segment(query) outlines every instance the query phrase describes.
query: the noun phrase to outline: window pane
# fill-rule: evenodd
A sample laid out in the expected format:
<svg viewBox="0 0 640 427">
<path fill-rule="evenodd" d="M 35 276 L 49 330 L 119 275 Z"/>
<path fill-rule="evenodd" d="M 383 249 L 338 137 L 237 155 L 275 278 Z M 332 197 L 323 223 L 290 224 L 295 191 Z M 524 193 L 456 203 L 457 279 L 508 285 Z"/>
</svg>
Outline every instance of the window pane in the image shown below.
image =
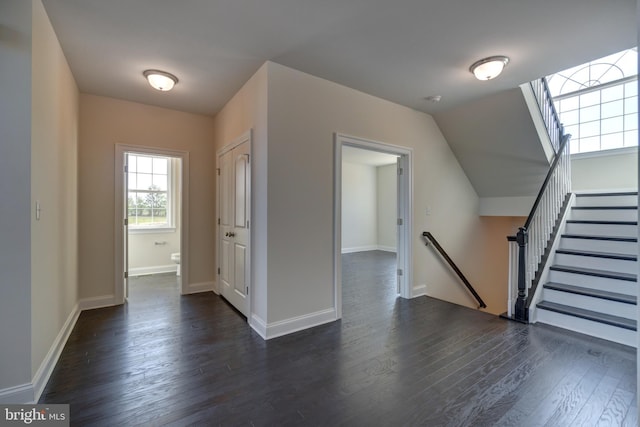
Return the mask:
<svg viewBox="0 0 640 427">
<path fill-rule="evenodd" d="M 598 104 L 600 101 L 600 91 L 594 91 L 596 92 L 585 93 L 587 94 L 580 95 L 580 106 L 583 107 L 594 105 Z"/>
<path fill-rule="evenodd" d="M 606 134 L 620 132 L 624 131 L 623 125 L 624 127 L 623 117 L 616 117 L 602 120 L 601 125 L 601 133 Z"/>
<path fill-rule="evenodd" d="M 572 135 L 572 139 L 578 139 L 580 136 L 579 129 L 579 125 L 573 125 L 571 126 L 566 126 L 565 129 L 565 133 L 570 134 Z"/>
<path fill-rule="evenodd" d="M 596 122 L 582 123 L 580 125 L 580 137 L 583 138 L 594 136 L 599 134 L 600 132 L 600 122 L 598 121 L 594 121 Z"/>
<path fill-rule="evenodd" d="M 580 148 L 581 152 L 589 152 L 596 151 L 600 150 L 600 136 L 595 136 L 597 137 L 581 138 L 580 143 Z"/>
<path fill-rule="evenodd" d="M 137 189 L 137 178 L 136 180 L 137 174 L 135 173 L 129 172 L 127 175 L 127 181 L 128 179 L 127 186 L 130 189 Z"/>
<path fill-rule="evenodd" d="M 580 118 L 580 123 L 588 122 L 600 119 L 600 105 L 593 105 L 595 106 L 579 109 Z"/>
<path fill-rule="evenodd" d="M 153 186 L 159 190 L 163 191 L 167 191 L 167 175 L 155 175 L 154 173 L 153 178 Z"/>
<path fill-rule="evenodd" d="M 166 175 L 167 173 L 167 159 L 165 158 L 153 158 L 153 173 L 156 174 L 162 174 Z"/>
<path fill-rule="evenodd" d="M 620 116 L 624 114 L 623 109 L 624 104 L 622 99 L 614 102 L 603 103 L 601 106 L 601 115 L 603 119 L 616 116 Z"/>
<path fill-rule="evenodd" d="M 577 109 L 579 108 L 579 97 L 575 97 L 567 98 L 560 101 L 560 111 L 564 112 L 567 111 Z"/>
<path fill-rule="evenodd" d="M 146 190 L 150 189 L 152 186 L 152 175 L 150 174 L 145 174 L 139 173 L 137 177 L 137 189 Z"/>
<path fill-rule="evenodd" d="M 149 157 L 138 156 L 137 168 L 137 172 L 148 173 L 152 173 L 152 159 L 153 158 Z"/>
<path fill-rule="evenodd" d="M 579 153 L 579 139 L 573 139 L 573 137 L 570 141 L 570 153 Z"/>
<path fill-rule="evenodd" d="M 624 146 L 637 146 L 638 144 L 638 133 L 637 129 L 632 131 L 628 131 L 624 132 Z"/>
<path fill-rule="evenodd" d="M 624 144 L 624 137 L 622 132 L 610 134 L 601 136 L 601 149 L 604 150 L 609 149 L 622 148 Z"/>
<path fill-rule="evenodd" d="M 638 98 L 637 96 L 633 96 L 624 100 L 624 105 L 625 111 L 623 111 L 627 114 L 632 113 L 636 113 L 638 110 Z"/>
<path fill-rule="evenodd" d="M 128 161 L 127 159 L 128 171 L 131 172 L 136 172 L 137 168 L 136 169 L 137 164 L 136 159 L 137 161 L 137 156 L 130 154 L 128 154 Z"/>
<path fill-rule="evenodd" d="M 635 96 L 637 95 L 637 80 L 635 81 L 629 82 L 625 84 L 625 95 L 626 97 Z"/>
<path fill-rule="evenodd" d="M 566 125 L 570 125 L 577 124 L 579 121 L 579 115 L 578 110 L 573 110 L 571 111 L 565 112 L 560 114 L 560 119 L 562 123 Z"/>
<path fill-rule="evenodd" d="M 616 86 L 608 88 L 602 90 L 602 98 L 601 102 L 613 101 L 614 100 L 622 99 L 624 94 L 623 86 L 621 84 L 620 86 Z"/>
<path fill-rule="evenodd" d="M 637 113 L 633 113 L 635 114 L 624 115 L 624 130 L 633 130 L 638 129 L 638 118 Z"/>
</svg>

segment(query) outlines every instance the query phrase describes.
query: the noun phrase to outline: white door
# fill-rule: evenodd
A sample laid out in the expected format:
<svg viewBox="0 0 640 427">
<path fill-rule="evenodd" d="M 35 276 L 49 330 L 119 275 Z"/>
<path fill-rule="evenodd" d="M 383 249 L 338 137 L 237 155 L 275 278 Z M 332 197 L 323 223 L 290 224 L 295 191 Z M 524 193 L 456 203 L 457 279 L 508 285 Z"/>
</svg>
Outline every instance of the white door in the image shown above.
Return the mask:
<svg viewBox="0 0 640 427">
<path fill-rule="evenodd" d="M 249 310 L 248 303 L 249 281 L 249 242 L 250 208 L 250 142 L 245 142 L 219 155 L 218 163 L 219 169 L 219 212 L 220 216 L 219 235 L 220 291 L 222 296 L 226 299 L 244 315 L 248 316 Z"/>
<path fill-rule="evenodd" d="M 129 222 L 128 212 L 129 214 L 128 205 L 128 153 L 125 152 L 124 155 L 124 193 L 124 211 L 123 230 L 124 252 L 124 257 L 123 261 L 124 269 L 124 295 L 125 301 L 128 297 L 128 292 L 129 288 L 128 283 L 128 274 L 129 266 L 128 259 L 129 246 L 128 238 L 129 232 L 129 228 L 128 220 Z"/>
</svg>

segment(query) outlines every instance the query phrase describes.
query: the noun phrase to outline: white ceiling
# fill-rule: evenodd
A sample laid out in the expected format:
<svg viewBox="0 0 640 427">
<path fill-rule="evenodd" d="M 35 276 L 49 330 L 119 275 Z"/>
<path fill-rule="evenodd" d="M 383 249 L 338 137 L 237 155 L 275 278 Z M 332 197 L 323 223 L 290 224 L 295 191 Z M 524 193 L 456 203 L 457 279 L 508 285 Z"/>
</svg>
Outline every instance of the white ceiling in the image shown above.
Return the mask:
<svg viewBox="0 0 640 427">
<path fill-rule="evenodd" d="M 429 113 L 440 112 L 580 63 L 634 46 L 636 42 L 636 0 L 372 0 L 191 0 L 185 1 L 147 0 L 43 0 L 44 4 L 81 91 L 208 115 L 215 114 L 265 61 L 270 60 Z M 469 65 L 480 58 L 498 54 L 508 55 L 511 60 L 503 75 L 494 81 L 478 82 L 468 71 Z M 143 79 L 142 71 L 149 68 L 156 68 L 176 74 L 180 80 L 173 92 L 162 93 L 152 90 Z M 442 101 L 436 105 L 423 98 L 430 95 L 442 95 Z"/>
<path fill-rule="evenodd" d="M 399 156 L 390 154 L 368 150 L 347 146 L 343 146 L 342 151 L 342 160 L 343 162 L 367 165 L 372 166 L 381 166 L 393 164 L 396 164 L 398 157 Z"/>
</svg>

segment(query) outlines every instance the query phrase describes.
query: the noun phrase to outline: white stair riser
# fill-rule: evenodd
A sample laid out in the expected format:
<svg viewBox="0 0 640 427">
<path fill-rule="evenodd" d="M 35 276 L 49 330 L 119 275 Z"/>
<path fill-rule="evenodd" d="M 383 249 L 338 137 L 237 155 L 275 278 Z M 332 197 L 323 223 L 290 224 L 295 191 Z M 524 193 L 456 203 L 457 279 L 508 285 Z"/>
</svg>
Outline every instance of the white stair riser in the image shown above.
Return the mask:
<svg viewBox="0 0 640 427">
<path fill-rule="evenodd" d="M 601 224 L 566 223 L 565 233 L 572 234 L 606 236 L 635 237 L 638 235 L 638 225 Z"/>
<path fill-rule="evenodd" d="M 541 309 L 536 309 L 535 317 L 538 322 L 551 325 L 596 337 L 626 345 L 633 347 L 637 347 L 637 338 L 636 331 L 634 331 L 576 317 Z"/>
<path fill-rule="evenodd" d="M 638 267 L 636 261 L 618 260 L 614 259 L 564 254 L 556 253 L 554 258 L 553 265 L 560 265 L 596 269 L 610 271 L 636 274 L 638 271 Z"/>
<path fill-rule="evenodd" d="M 543 300 L 573 307 L 580 308 L 601 313 L 622 317 L 635 320 L 637 315 L 637 306 L 635 305 L 598 298 L 576 294 L 544 288 L 543 291 Z"/>
<path fill-rule="evenodd" d="M 638 246 L 637 242 L 626 242 L 612 241 L 588 239 L 562 238 L 558 247 L 565 249 L 571 249 L 591 251 L 607 252 L 625 254 L 638 254 Z"/>
<path fill-rule="evenodd" d="M 599 196 L 593 197 L 577 196 L 575 206 L 636 206 L 638 202 L 638 195 L 625 195 L 623 196 L 617 195 L 615 196 Z"/>
<path fill-rule="evenodd" d="M 598 220 L 621 221 L 637 221 L 638 215 L 638 211 L 633 209 L 614 209 L 616 210 L 608 209 L 572 209 L 570 215 L 570 219 L 577 220 Z"/>
<path fill-rule="evenodd" d="M 578 286 L 592 289 L 596 289 L 619 293 L 630 295 L 636 295 L 637 283 L 623 280 L 599 277 L 551 270 L 549 274 L 549 282 L 552 282 Z"/>
</svg>

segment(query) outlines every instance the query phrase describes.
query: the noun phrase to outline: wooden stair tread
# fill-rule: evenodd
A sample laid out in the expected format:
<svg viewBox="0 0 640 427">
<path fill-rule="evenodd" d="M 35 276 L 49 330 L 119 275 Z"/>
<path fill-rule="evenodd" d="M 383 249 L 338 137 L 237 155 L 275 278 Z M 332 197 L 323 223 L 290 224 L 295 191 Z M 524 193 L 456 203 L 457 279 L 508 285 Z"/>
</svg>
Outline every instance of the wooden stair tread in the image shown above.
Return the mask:
<svg viewBox="0 0 640 427">
<path fill-rule="evenodd" d="M 551 282 L 549 282 L 544 285 L 544 289 L 548 289 L 580 295 L 609 300 L 623 303 L 637 305 L 637 297 L 634 295 L 630 295 L 596 289 L 588 288 L 573 285 Z"/>
<path fill-rule="evenodd" d="M 637 281 L 637 275 L 629 273 L 616 272 L 604 270 L 586 268 L 560 265 L 552 265 L 549 269 L 556 271 L 599 277 L 615 279 L 629 281 Z"/>
<path fill-rule="evenodd" d="M 617 316 L 610 315 L 593 311 L 564 305 L 546 301 L 542 301 L 537 304 L 537 308 L 538 308 L 576 317 L 582 318 L 588 320 L 610 325 L 635 331 L 637 330 L 637 321 Z"/>
<path fill-rule="evenodd" d="M 555 253 L 570 255 L 584 256 L 588 257 L 605 258 L 618 260 L 633 261 L 637 261 L 637 255 L 603 252 L 595 251 L 591 251 L 572 249 L 557 249 Z"/>
</svg>

